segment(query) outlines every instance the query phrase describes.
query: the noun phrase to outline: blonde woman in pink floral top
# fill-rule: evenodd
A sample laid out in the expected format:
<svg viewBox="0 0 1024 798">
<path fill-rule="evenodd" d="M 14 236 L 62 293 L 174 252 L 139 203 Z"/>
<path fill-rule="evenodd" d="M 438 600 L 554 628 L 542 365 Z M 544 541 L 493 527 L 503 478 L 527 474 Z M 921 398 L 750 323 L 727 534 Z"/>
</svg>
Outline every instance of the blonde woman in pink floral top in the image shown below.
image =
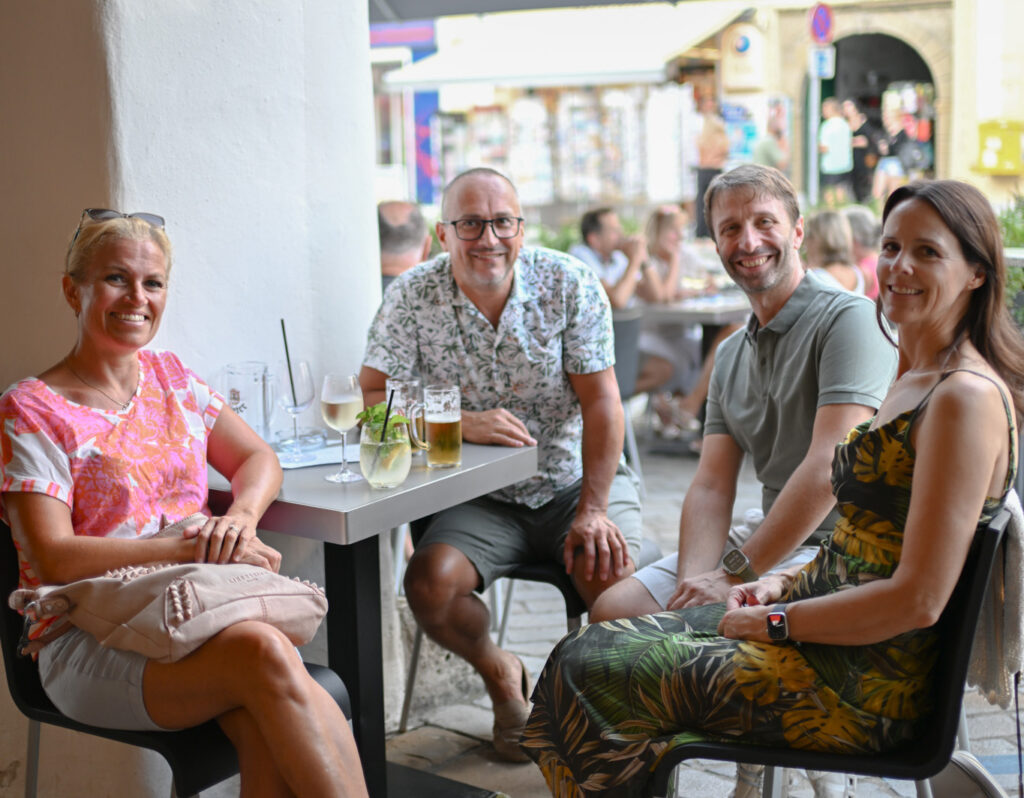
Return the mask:
<svg viewBox="0 0 1024 798">
<path fill-rule="evenodd" d="M 277 571 L 281 556 L 256 538 L 256 524 L 281 487 L 281 471 L 274 452 L 200 379 L 169 352 L 145 350 L 158 328 L 166 301 L 172 250 L 159 216 L 90 209 L 84 212 L 68 251 L 63 293 L 77 320 L 77 338 L 68 355 L 38 376 L 18 382 L 0 397 L 0 517 L 10 525 L 18 552 L 22 586 L 66 583 L 122 566 L 161 562 L 248 562 Z M 230 626 L 178 663 L 158 663 L 134 653 L 105 648 L 78 628 L 52 638 L 40 624 L 30 632 L 34 639 L 47 642 L 37 654 L 41 680 L 50 699 L 66 715 L 92 725 L 128 729 L 176 729 L 216 719 L 239 752 L 243 795 L 366 796 L 352 732 L 334 700 L 309 676 L 289 640 L 271 626 L 253 621 Z M 226 513 L 187 530 L 183 537 L 153 537 L 165 524 L 207 509 L 207 462 L 230 480 L 234 499 Z"/>
</svg>

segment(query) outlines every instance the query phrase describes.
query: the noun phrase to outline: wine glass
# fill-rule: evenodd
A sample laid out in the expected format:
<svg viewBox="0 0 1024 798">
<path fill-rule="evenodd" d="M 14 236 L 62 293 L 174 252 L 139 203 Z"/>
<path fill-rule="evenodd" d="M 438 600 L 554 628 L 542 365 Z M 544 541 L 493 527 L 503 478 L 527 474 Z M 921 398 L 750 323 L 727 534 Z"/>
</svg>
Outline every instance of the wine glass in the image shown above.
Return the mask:
<svg viewBox="0 0 1024 798">
<path fill-rule="evenodd" d="M 323 418 L 327 425 L 342 434 L 342 467 L 338 472 L 324 477 L 328 481 L 338 483 L 354 482 L 363 479 L 361 475 L 351 470 L 348 466 L 346 452 L 347 432 L 356 426 L 358 413 L 363 410 L 363 397 L 357 377 L 353 374 L 326 374 L 323 380 L 320 398 Z"/>
<path fill-rule="evenodd" d="M 302 451 L 298 429 L 298 417 L 310 407 L 315 397 L 315 387 L 308 361 L 302 360 L 292 364 L 292 368 L 281 375 L 278 403 L 292 418 L 293 435 L 289 451 L 282 453 L 282 461 L 293 464 L 313 461 L 313 455 Z"/>
</svg>

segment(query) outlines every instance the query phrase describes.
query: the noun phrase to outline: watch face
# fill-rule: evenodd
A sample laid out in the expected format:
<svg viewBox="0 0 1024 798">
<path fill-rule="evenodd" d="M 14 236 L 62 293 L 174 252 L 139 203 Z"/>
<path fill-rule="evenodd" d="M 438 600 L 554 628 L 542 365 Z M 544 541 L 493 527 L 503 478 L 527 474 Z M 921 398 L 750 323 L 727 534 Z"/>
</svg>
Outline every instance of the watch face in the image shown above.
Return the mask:
<svg viewBox="0 0 1024 798">
<path fill-rule="evenodd" d="M 788 625 L 785 611 L 776 611 L 772 610 L 767 616 L 767 629 L 770 639 L 775 640 L 786 640 L 788 637 Z"/>
<path fill-rule="evenodd" d="M 724 555 L 722 563 L 725 569 L 732 574 L 737 574 L 746 568 L 749 562 L 748 559 L 740 549 L 732 549 Z"/>
</svg>

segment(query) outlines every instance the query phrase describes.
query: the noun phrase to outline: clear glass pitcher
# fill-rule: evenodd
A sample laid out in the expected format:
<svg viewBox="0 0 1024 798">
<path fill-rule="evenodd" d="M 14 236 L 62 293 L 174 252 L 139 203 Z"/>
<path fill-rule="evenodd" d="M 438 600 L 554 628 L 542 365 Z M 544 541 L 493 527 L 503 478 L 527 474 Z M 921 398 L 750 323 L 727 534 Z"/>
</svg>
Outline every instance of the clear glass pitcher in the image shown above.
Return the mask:
<svg viewBox="0 0 1024 798">
<path fill-rule="evenodd" d="M 269 440 L 270 424 L 275 402 L 274 380 L 265 363 L 258 361 L 245 361 L 228 364 L 225 369 L 225 395 L 228 403 L 239 416 L 265 440 Z"/>
</svg>

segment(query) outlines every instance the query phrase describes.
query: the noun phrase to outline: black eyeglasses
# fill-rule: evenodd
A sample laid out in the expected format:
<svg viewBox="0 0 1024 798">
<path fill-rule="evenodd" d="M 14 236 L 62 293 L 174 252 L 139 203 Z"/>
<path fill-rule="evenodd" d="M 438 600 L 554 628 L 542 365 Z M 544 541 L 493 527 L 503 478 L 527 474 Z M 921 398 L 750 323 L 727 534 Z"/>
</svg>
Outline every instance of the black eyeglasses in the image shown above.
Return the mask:
<svg viewBox="0 0 1024 798">
<path fill-rule="evenodd" d="M 137 218 L 153 226 L 162 229 L 166 226 L 164 218 L 158 215 L 146 212 L 126 213 L 110 209 L 88 208 L 83 210 L 80 222 L 71 243 L 73 245 L 81 231 L 87 216 L 91 221 L 98 222 L 118 218 Z"/>
<path fill-rule="evenodd" d="M 507 239 L 515 237 L 520 232 L 521 224 L 525 220 L 521 217 L 504 216 L 491 219 L 463 219 L 442 223 L 452 225 L 455 229 L 456 236 L 461 240 L 468 241 L 474 241 L 481 238 L 487 225 L 489 224 L 495 236 L 500 239 Z"/>
</svg>

